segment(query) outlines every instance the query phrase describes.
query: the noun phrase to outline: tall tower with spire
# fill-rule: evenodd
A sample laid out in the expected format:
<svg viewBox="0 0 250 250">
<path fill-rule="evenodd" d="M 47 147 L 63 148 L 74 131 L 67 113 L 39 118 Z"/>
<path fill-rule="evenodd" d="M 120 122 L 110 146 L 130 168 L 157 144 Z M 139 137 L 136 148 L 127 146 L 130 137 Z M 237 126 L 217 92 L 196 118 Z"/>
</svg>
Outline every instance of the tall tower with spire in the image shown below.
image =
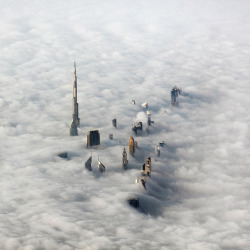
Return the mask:
<svg viewBox="0 0 250 250">
<path fill-rule="evenodd" d="M 122 157 L 122 164 L 124 169 L 127 169 L 128 163 L 127 154 L 124 146 Z"/>
<path fill-rule="evenodd" d="M 70 135 L 72 136 L 76 136 L 78 135 L 78 131 L 77 127 L 81 126 L 80 125 L 80 120 L 78 115 L 78 111 L 77 94 L 77 81 L 76 68 L 76 64 L 74 61 L 74 75 L 73 92 L 73 108 L 72 121 L 70 131 Z"/>
</svg>

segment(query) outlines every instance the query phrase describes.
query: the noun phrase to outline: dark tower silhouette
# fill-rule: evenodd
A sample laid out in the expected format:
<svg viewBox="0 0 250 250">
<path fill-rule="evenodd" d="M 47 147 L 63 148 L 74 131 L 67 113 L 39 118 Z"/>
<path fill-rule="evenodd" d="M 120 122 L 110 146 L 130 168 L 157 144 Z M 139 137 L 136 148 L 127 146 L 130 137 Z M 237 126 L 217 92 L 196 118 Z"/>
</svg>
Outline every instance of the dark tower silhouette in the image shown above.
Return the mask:
<svg viewBox="0 0 250 250">
<path fill-rule="evenodd" d="M 176 86 L 172 88 L 171 93 L 171 106 L 175 106 L 177 107 L 179 106 L 178 97 L 179 93 L 180 95 L 180 88 L 179 90 Z"/>
<path fill-rule="evenodd" d="M 88 135 L 87 136 L 87 147 L 93 146 L 96 145 L 100 145 L 100 134 L 98 130 L 92 130 L 94 131 L 89 131 Z"/>
<path fill-rule="evenodd" d="M 113 127 L 115 127 L 116 129 L 117 125 L 117 119 L 113 119 L 112 122 Z"/>
<path fill-rule="evenodd" d="M 127 154 L 124 146 L 122 157 L 122 164 L 124 169 L 127 169 L 128 163 Z"/>
</svg>

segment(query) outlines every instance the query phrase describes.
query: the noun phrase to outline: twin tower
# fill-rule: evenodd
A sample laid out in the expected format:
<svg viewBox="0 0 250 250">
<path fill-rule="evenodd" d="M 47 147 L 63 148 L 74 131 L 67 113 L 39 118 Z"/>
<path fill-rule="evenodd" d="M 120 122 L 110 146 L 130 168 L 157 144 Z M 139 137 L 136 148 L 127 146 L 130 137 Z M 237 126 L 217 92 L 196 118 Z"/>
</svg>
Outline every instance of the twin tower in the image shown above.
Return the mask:
<svg viewBox="0 0 250 250">
<path fill-rule="evenodd" d="M 77 93 L 77 80 L 76 69 L 76 65 L 74 61 L 74 75 L 73 92 L 73 108 L 72 121 L 70 129 L 70 135 L 72 136 L 76 136 L 78 135 L 78 131 L 77 127 L 81 126 L 80 125 L 80 119 L 78 114 L 78 110 Z"/>
</svg>

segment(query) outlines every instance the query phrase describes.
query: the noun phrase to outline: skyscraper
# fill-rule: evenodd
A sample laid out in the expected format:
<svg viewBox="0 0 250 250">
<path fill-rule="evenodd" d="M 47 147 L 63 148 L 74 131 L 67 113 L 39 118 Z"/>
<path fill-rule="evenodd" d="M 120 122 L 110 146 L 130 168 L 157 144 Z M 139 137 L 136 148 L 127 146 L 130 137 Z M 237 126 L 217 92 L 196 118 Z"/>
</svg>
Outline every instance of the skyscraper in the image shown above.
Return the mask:
<svg viewBox="0 0 250 250">
<path fill-rule="evenodd" d="M 113 128 L 114 126 L 116 129 L 117 125 L 117 121 L 118 120 L 114 119 L 112 121 Z"/>
<path fill-rule="evenodd" d="M 151 158 L 149 157 L 147 157 L 146 164 L 143 164 L 141 170 L 141 174 L 144 176 L 151 176 Z"/>
<path fill-rule="evenodd" d="M 130 137 L 129 144 L 129 151 L 131 155 L 134 155 L 135 149 L 135 144 L 134 139 L 131 135 Z"/>
<path fill-rule="evenodd" d="M 93 146 L 95 145 L 99 145 L 100 143 L 100 134 L 98 130 L 92 130 L 91 132 L 90 130 L 87 136 L 87 147 Z"/>
<path fill-rule="evenodd" d="M 125 148 L 126 147 L 124 147 L 122 155 L 122 164 L 124 169 L 127 169 L 128 164 L 127 155 Z"/>
<path fill-rule="evenodd" d="M 72 136 L 76 136 L 78 135 L 78 131 L 77 127 L 81 126 L 80 125 L 80 120 L 78 115 L 78 111 L 77 94 L 77 80 L 76 69 L 76 65 L 74 61 L 74 75 L 73 92 L 73 108 L 72 121 L 70 131 L 70 135 Z"/>
<path fill-rule="evenodd" d="M 142 122 L 138 122 L 136 127 L 135 125 L 133 126 L 132 127 L 132 131 L 134 131 L 137 136 L 138 132 L 139 131 L 140 131 L 139 134 L 142 133 Z"/>
<path fill-rule="evenodd" d="M 175 106 L 178 107 L 179 105 L 178 99 L 178 95 L 181 93 L 180 88 L 179 90 L 176 86 L 172 88 L 171 93 L 171 106 Z"/>
<path fill-rule="evenodd" d="M 148 126 L 151 126 L 151 124 L 154 124 L 154 121 L 151 120 L 151 112 L 149 111 L 147 111 L 148 121 L 147 122 Z"/>
</svg>

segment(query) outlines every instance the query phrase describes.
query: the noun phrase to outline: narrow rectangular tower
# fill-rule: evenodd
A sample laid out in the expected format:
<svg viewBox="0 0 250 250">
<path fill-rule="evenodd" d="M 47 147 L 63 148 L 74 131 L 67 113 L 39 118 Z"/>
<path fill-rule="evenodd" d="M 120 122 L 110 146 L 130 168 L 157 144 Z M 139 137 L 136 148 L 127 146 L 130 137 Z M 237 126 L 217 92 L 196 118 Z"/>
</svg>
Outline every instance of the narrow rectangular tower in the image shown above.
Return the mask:
<svg viewBox="0 0 250 250">
<path fill-rule="evenodd" d="M 100 134 L 98 130 L 92 130 L 91 132 L 90 130 L 87 136 L 87 147 L 93 146 L 96 145 L 100 145 Z"/>
<path fill-rule="evenodd" d="M 132 156 L 134 155 L 135 149 L 135 144 L 134 139 L 131 135 L 130 137 L 129 144 L 129 151 Z"/>
<path fill-rule="evenodd" d="M 122 164 L 124 169 L 127 169 L 128 163 L 127 154 L 124 146 L 122 157 Z"/>
<path fill-rule="evenodd" d="M 144 176 L 151 176 L 151 158 L 149 157 L 147 157 L 146 164 L 143 164 L 142 168 L 141 169 L 141 174 Z"/>
<path fill-rule="evenodd" d="M 180 88 L 179 90 L 176 86 L 172 88 L 171 93 L 171 106 L 175 106 L 177 107 L 179 106 L 178 97 L 179 93 L 180 95 Z"/>
</svg>

